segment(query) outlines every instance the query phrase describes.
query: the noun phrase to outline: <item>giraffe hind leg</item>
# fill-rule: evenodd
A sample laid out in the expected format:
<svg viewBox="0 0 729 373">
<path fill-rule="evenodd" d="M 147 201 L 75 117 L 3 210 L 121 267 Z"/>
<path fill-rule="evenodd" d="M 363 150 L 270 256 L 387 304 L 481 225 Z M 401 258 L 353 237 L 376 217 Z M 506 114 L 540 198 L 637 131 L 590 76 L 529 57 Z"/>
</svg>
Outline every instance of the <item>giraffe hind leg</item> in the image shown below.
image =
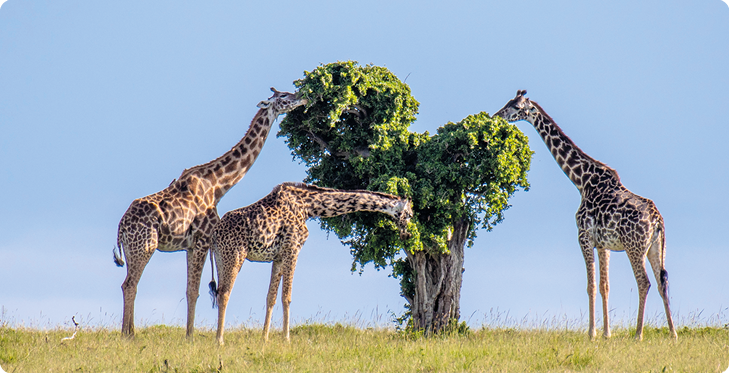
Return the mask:
<svg viewBox="0 0 729 373">
<path fill-rule="evenodd" d="M 639 298 L 638 307 L 638 313 L 635 338 L 638 340 L 643 340 L 643 335 L 644 315 L 647 296 L 651 284 L 646 271 L 645 264 L 646 257 L 645 252 L 636 247 L 630 249 L 626 249 L 635 277 L 638 289 Z"/>
<path fill-rule="evenodd" d="M 660 240 L 654 240 L 650 247 L 647 257 L 650 263 L 659 288 L 659 292 L 662 298 L 663 302 L 670 334 L 672 338 L 676 339 L 677 335 L 671 314 L 668 290 L 668 273 L 665 268 L 664 253 L 665 247 L 662 239 Z"/>
<path fill-rule="evenodd" d="M 245 250 L 243 250 L 243 255 L 236 260 L 226 262 L 225 256 L 221 257 L 215 254 L 217 263 L 219 285 L 217 289 L 218 319 L 218 325 L 216 339 L 221 346 L 225 343 L 223 338 L 226 312 L 231 292 L 238 274 L 245 259 Z M 228 258 L 236 259 L 236 256 L 232 256 Z"/>
<path fill-rule="evenodd" d="M 188 308 L 187 313 L 187 319 L 186 338 L 193 338 L 196 305 L 198 297 L 203 268 L 209 248 L 209 239 L 201 238 L 196 241 L 195 246 L 187 251 L 187 292 L 186 290 Z"/>
<path fill-rule="evenodd" d="M 299 250 L 297 249 L 293 255 L 290 262 L 284 266 L 283 273 L 282 294 L 281 298 L 283 309 L 283 330 L 286 341 L 290 341 L 289 323 L 290 319 L 290 309 L 293 279 Z"/>
<path fill-rule="evenodd" d="M 134 335 L 134 305 L 137 293 L 137 287 L 143 271 L 157 247 L 157 233 L 156 229 L 139 224 L 134 239 L 124 243 L 123 247 L 125 256 L 127 260 L 127 275 L 121 287 L 123 294 L 123 301 L 122 334 L 130 337 Z"/>
<path fill-rule="evenodd" d="M 283 265 L 281 260 L 275 260 L 273 263 L 271 277 L 268 294 L 267 295 L 267 303 L 266 314 L 264 324 L 263 337 L 264 341 L 268 340 L 269 331 L 270 327 L 273 309 L 275 305 L 277 295 L 282 275 L 282 269 Z"/>
</svg>

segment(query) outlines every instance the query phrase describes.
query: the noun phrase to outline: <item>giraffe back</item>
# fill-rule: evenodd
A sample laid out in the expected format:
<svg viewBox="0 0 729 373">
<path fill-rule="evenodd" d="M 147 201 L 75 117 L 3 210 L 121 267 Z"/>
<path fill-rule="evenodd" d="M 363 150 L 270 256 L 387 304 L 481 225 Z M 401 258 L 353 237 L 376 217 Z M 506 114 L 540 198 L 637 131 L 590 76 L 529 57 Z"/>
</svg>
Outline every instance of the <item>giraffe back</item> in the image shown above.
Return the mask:
<svg viewBox="0 0 729 373">
<path fill-rule="evenodd" d="M 217 255 L 228 256 L 237 251 L 236 257 L 242 251 L 243 259 L 259 262 L 270 262 L 275 260 L 282 246 L 288 241 L 303 242 L 308 236 L 308 232 L 305 222 L 308 217 L 307 211 L 302 200 L 279 185 L 271 193 L 251 205 L 227 212 L 213 231 L 213 247 Z"/>
<path fill-rule="evenodd" d="M 653 201 L 635 194 L 630 191 L 621 184 L 614 187 L 606 188 L 595 188 L 584 193 L 581 203 L 576 215 L 578 229 L 586 231 L 595 247 L 615 251 L 622 251 L 632 247 L 649 247 L 652 242 L 662 238 L 664 227 L 663 219 Z"/>
<path fill-rule="evenodd" d="M 193 236 L 189 233 L 193 231 L 209 235 L 217 221 L 217 213 L 211 188 L 205 186 L 206 181 L 191 177 L 175 180 L 166 188 L 154 194 L 134 200 L 122 218 L 119 225 L 119 240 L 122 245 L 127 241 L 136 240 L 141 237 L 133 237 L 138 234 L 144 234 L 148 228 L 153 228 L 157 237 L 158 250 L 163 251 L 177 251 L 189 249 L 192 244 Z"/>
<path fill-rule="evenodd" d="M 288 250 L 298 250 L 308 237 L 307 219 L 314 216 L 329 217 L 359 211 L 374 211 L 386 213 L 394 217 L 402 238 L 410 237 L 406 230 L 412 214 L 409 201 L 389 194 L 361 190 L 349 191 L 318 187 L 301 183 L 293 183 L 289 182 L 276 186 L 273 191 L 260 200 L 248 206 L 233 210 L 224 215 L 213 231 L 213 247 L 215 254 L 229 257 L 228 260 L 244 260 L 267 262 L 274 260 L 280 255 L 279 251 L 285 246 Z M 224 263 L 226 258 L 221 258 Z"/>
</svg>

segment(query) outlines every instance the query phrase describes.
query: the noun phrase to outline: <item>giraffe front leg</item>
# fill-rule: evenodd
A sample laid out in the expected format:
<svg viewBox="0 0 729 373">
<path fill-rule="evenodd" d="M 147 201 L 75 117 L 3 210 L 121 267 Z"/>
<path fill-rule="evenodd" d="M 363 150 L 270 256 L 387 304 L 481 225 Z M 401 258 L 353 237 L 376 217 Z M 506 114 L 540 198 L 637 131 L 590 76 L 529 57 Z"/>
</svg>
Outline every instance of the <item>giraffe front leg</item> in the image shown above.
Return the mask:
<svg viewBox="0 0 729 373">
<path fill-rule="evenodd" d="M 645 252 L 635 249 L 629 251 L 627 250 L 631 264 L 636 280 L 639 294 L 638 313 L 635 340 L 643 340 L 643 334 L 644 314 L 647 296 L 647 294 L 651 285 L 647 275 L 647 272 L 645 266 L 645 258 L 646 260 Z"/>
<path fill-rule="evenodd" d="M 283 272 L 282 294 L 283 318 L 283 330 L 286 341 L 290 342 L 289 322 L 290 320 L 290 309 L 292 289 L 293 280 L 297 259 L 299 249 L 297 249 L 293 255 L 289 263 L 285 265 Z"/>
<path fill-rule="evenodd" d="M 281 278 L 282 274 L 282 262 L 278 260 L 273 261 L 271 277 L 268 294 L 267 295 L 267 306 L 265 319 L 264 324 L 263 337 L 264 341 L 267 341 L 270 327 L 273 309 L 275 305 L 276 299 Z"/>
<path fill-rule="evenodd" d="M 594 248 L 588 237 L 588 233 L 584 230 L 581 230 L 578 236 L 584 259 L 586 264 L 587 278 L 587 290 L 589 302 L 589 327 L 588 334 L 590 339 L 594 339 L 596 335 L 595 306 L 596 295 L 595 274 Z"/>
<path fill-rule="evenodd" d="M 599 268 L 600 276 L 600 292 L 602 297 L 603 315 L 604 324 L 603 325 L 603 334 L 604 338 L 610 338 L 611 334 L 609 320 L 609 308 L 608 304 L 609 292 L 609 270 L 610 250 L 598 249 Z"/>
<path fill-rule="evenodd" d="M 187 319 L 186 338 L 193 339 L 196 305 L 198 297 L 203 267 L 210 247 L 209 238 L 199 238 L 193 247 L 187 251 L 187 289 L 186 293 L 187 299 Z"/>
</svg>

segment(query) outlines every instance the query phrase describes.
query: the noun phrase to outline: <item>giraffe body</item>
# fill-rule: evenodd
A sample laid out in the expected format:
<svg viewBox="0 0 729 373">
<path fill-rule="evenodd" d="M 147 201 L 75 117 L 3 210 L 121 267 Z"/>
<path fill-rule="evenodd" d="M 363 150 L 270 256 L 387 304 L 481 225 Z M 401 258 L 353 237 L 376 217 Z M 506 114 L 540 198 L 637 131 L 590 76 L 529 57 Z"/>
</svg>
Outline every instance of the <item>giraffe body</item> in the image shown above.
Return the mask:
<svg viewBox="0 0 729 373">
<path fill-rule="evenodd" d="M 662 298 L 670 332 L 673 338 L 677 336 L 672 319 L 668 295 L 668 279 L 665 267 L 665 228 L 663 219 L 653 201 L 630 192 L 621 182 L 615 170 L 585 154 L 557 125 L 538 104 L 525 97 L 526 91 L 519 90 L 514 98 L 495 114 L 510 122 L 525 120 L 531 123 L 540 135 L 561 168 L 581 193 L 581 202 L 576 215 L 578 238 L 587 268 L 589 307 L 589 337 L 594 338 L 596 334 L 595 323 L 595 301 L 596 297 L 595 270 L 595 249 L 598 255 L 600 283 L 604 318 L 603 337 L 610 337 L 608 298 L 609 292 L 609 259 L 611 251 L 625 251 L 630 261 L 638 286 L 639 304 L 636 338 L 642 340 L 644 313 L 647 294 L 651 284 L 646 270 L 645 259 L 649 259 Z"/>
<path fill-rule="evenodd" d="M 313 217 L 330 217 L 358 211 L 370 211 L 386 213 L 395 218 L 402 239 L 409 237 L 407 226 L 412 214 L 409 201 L 392 195 L 361 190 L 347 191 L 319 187 L 298 183 L 285 183 L 275 187 L 271 193 L 251 205 L 226 213 L 213 231 L 213 250 L 220 284 L 217 290 L 217 301 L 219 309 L 217 338 L 219 343 L 223 344 L 225 313 L 230 294 L 236 278 L 244 261 L 273 262 L 271 280 L 267 297 L 267 308 L 263 336 L 265 341 L 268 337 L 272 312 L 282 277 L 283 326 L 285 338 L 289 340 L 289 306 L 291 301 L 292 283 L 298 255 L 308 236 L 306 220 Z"/>
<path fill-rule="evenodd" d="M 117 244 L 127 261 L 127 276 L 122 285 L 124 304 L 122 323 L 122 334 L 134 336 L 134 303 L 137 291 L 137 285 L 144 269 L 155 250 L 170 252 L 187 251 L 187 338 L 191 337 L 194 329 L 194 315 L 204 261 L 210 248 L 212 229 L 219 221 L 216 206 L 225 193 L 245 175 L 261 151 L 271 127 L 277 116 L 305 104 L 307 100 L 299 99 L 295 94 L 274 91 L 274 96 L 258 104 L 259 110 L 253 119 L 248 130 L 240 142 L 224 155 L 208 163 L 184 170 L 181 175 L 162 191 L 133 201 L 119 223 Z M 118 266 L 124 266 L 124 259 L 114 251 L 114 259 Z"/>
</svg>

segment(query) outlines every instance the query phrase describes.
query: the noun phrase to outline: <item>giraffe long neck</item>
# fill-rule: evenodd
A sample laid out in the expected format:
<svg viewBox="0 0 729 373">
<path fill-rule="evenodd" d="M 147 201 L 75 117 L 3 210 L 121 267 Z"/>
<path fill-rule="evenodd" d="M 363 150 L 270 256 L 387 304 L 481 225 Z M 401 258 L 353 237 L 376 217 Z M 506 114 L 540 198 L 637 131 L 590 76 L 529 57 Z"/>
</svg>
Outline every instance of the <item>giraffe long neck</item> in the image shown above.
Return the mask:
<svg viewBox="0 0 729 373">
<path fill-rule="evenodd" d="M 182 176 L 195 174 L 209 182 L 210 187 L 214 189 L 215 204 L 237 183 L 243 178 L 258 157 L 269 134 L 272 125 L 276 118 L 272 110 L 259 109 L 252 121 L 245 135 L 232 149 L 216 159 L 205 164 L 197 166 L 185 171 Z"/>
<path fill-rule="evenodd" d="M 563 171 L 578 189 L 582 190 L 594 173 L 602 171 L 605 166 L 585 153 L 569 138 L 546 112 L 534 102 L 532 102 L 538 110 L 534 114 L 529 116 L 527 120 L 531 123 L 540 135 L 556 161 Z"/>
<path fill-rule="evenodd" d="M 403 202 L 399 199 L 373 192 L 357 190 L 353 191 L 329 190 L 312 190 L 307 193 L 309 196 L 305 200 L 307 204 L 310 217 L 331 217 L 349 213 L 361 211 L 382 212 L 396 218 L 397 210 L 397 206 Z"/>
</svg>

